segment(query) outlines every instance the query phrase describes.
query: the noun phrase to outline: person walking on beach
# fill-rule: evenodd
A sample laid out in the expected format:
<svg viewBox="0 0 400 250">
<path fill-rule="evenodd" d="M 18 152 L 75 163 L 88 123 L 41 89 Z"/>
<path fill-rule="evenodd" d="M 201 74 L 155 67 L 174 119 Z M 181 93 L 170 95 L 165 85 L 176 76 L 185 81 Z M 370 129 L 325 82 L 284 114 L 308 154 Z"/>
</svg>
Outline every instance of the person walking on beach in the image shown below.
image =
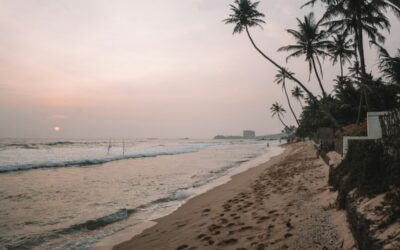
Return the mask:
<svg viewBox="0 0 400 250">
<path fill-rule="evenodd" d="M 107 150 L 107 155 L 111 154 L 110 153 L 111 147 L 112 149 L 111 141 L 110 139 L 109 144 Z"/>
</svg>

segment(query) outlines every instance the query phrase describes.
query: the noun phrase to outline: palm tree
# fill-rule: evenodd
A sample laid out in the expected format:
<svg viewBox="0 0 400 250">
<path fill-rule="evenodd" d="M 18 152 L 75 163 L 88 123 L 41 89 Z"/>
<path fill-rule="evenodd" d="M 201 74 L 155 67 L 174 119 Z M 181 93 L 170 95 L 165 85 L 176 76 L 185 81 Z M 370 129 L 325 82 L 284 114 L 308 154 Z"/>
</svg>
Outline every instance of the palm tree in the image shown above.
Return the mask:
<svg viewBox="0 0 400 250">
<path fill-rule="evenodd" d="M 393 9 L 400 17 L 400 2 L 396 0 L 338 0 L 336 1 L 330 1 L 323 19 L 329 20 L 326 25 L 330 26 L 330 30 L 336 31 L 340 30 L 354 34 L 355 46 L 356 52 L 358 52 L 360 71 L 360 76 L 358 79 L 360 87 L 360 105 L 359 110 L 361 113 L 361 106 L 364 98 L 367 107 L 367 111 L 371 110 L 368 88 L 369 78 L 366 72 L 366 66 L 364 52 L 364 44 L 363 37 L 365 32 L 373 42 L 384 42 L 385 38 L 379 31 L 378 28 L 390 30 L 390 23 L 384 12 L 388 9 Z M 323 2 L 327 2 L 327 0 L 322 0 Z M 360 112 L 358 116 L 360 117 Z"/>
<path fill-rule="evenodd" d="M 294 112 L 290 102 L 289 96 L 287 92 L 286 85 L 286 80 L 288 77 L 288 75 L 292 75 L 295 73 L 289 72 L 289 70 L 285 68 L 282 72 L 282 70 L 277 71 L 279 72 L 275 75 L 275 81 L 278 85 L 281 84 L 282 84 L 282 89 L 284 92 L 286 96 L 289 108 L 290 108 L 292 114 L 295 119 L 298 126 L 300 125 L 296 115 Z"/>
<path fill-rule="evenodd" d="M 302 109 L 303 109 L 303 105 L 301 101 L 302 98 L 304 98 L 304 95 L 302 90 L 297 86 L 295 86 L 294 89 L 292 89 L 291 93 L 294 98 L 299 102 Z"/>
<path fill-rule="evenodd" d="M 342 33 L 344 34 L 338 34 L 334 35 L 332 39 L 333 39 L 332 43 L 329 44 L 328 50 L 331 55 L 331 58 L 334 66 L 338 61 L 340 65 L 341 75 L 342 79 L 344 75 L 343 71 L 343 67 L 346 62 L 351 62 L 350 58 L 352 58 L 354 54 L 353 45 L 353 40 L 348 38 L 347 33 Z"/>
<path fill-rule="evenodd" d="M 325 19 L 330 19 L 333 17 L 340 17 L 337 19 L 326 23 L 330 25 L 332 30 L 344 30 L 353 33 L 356 45 L 356 47 L 360 60 L 361 72 L 364 77 L 366 74 L 366 67 L 364 51 L 364 32 L 368 35 L 371 40 L 376 41 L 384 42 L 385 37 L 379 33 L 378 28 L 383 29 L 389 29 L 390 24 L 386 16 L 378 9 L 373 4 L 363 0 L 342 0 L 340 4 L 334 5 L 328 8 L 325 14 Z"/>
<path fill-rule="evenodd" d="M 365 32 L 373 41 L 377 40 L 383 42 L 385 38 L 378 31 L 378 29 L 390 29 L 390 23 L 387 18 L 386 15 L 387 10 L 391 10 L 400 18 L 400 0 L 310 0 L 304 5 L 313 5 L 318 1 L 324 3 L 327 7 L 324 17 L 325 20 L 329 20 L 336 19 L 330 23 L 337 29 L 351 31 L 354 35 L 357 50 L 359 54 L 360 60 L 361 73 L 365 78 L 366 72 L 364 50 L 363 32 Z"/>
<path fill-rule="evenodd" d="M 309 64 L 309 68 L 310 76 L 313 70 L 314 71 L 322 92 L 323 96 L 326 97 L 326 93 L 322 84 L 321 77 L 323 75 L 321 63 L 319 57 L 324 57 L 329 55 L 326 51 L 330 43 L 325 39 L 327 34 L 323 31 L 320 31 L 320 23 L 315 21 L 314 14 L 312 11 L 310 14 L 304 17 L 304 22 L 297 18 L 298 24 L 298 30 L 288 29 L 287 32 L 293 36 L 296 40 L 296 44 L 282 47 L 277 51 L 288 51 L 292 53 L 286 58 L 288 59 L 292 57 L 298 57 L 304 55 L 306 60 Z M 319 75 L 316 63 L 318 63 L 320 73 Z"/>
<path fill-rule="evenodd" d="M 274 117 L 276 115 L 280 121 L 284 126 L 286 129 L 290 129 L 289 128 L 283 121 L 281 117 L 281 116 L 283 117 L 286 112 L 286 110 L 277 102 L 275 102 L 270 108 L 271 114 L 272 112 L 272 117 Z"/>
<path fill-rule="evenodd" d="M 390 81 L 390 84 L 395 84 L 399 86 L 400 86 L 400 49 L 398 49 L 398 53 L 397 56 L 392 57 L 387 50 L 377 44 L 376 45 L 378 46 L 379 50 L 379 68 L 385 78 Z"/>
<path fill-rule="evenodd" d="M 284 70 L 282 66 L 281 66 L 269 57 L 259 49 L 253 40 L 251 36 L 248 28 L 256 26 L 263 27 L 260 25 L 266 22 L 262 19 L 266 16 L 257 10 L 259 2 L 255 2 L 253 3 L 249 0 L 235 0 L 233 4 L 229 5 L 233 13 L 229 15 L 229 18 L 222 20 L 227 24 L 235 24 L 233 34 L 242 32 L 245 30 L 248 37 L 255 49 L 266 59 L 270 62 L 276 67 L 280 70 Z M 294 75 L 290 75 L 290 79 L 297 83 L 307 94 L 314 104 L 321 108 L 321 111 L 331 120 L 333 124 L 336 128 L 340 128 L 340 127 L 337 121 L 332 115 L 329 110 L 319 103 L 318 99 L 313 95 L 311 91 L 307 89 L 303 83 L 298 80 Z"/>
</svg>

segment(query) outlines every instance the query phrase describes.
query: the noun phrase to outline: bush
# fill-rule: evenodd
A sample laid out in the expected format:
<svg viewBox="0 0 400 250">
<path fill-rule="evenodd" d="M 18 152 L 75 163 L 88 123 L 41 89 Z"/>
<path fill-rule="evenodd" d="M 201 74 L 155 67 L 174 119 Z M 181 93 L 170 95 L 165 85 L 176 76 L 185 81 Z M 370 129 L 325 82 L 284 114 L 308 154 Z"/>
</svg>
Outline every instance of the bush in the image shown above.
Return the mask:
<svg viewBox="0 0 400 250">
<path fill-rule="evenodd" d="M 332 168 L 330 172 L 329 184 L 339 191 L 337 201 L 340 208 L 344 208 L 347 195 L 351 190 L 356 189 L 361 196 L 366 196 L 370 197 L 390 190 L 394 188 L 400 188 L 400 167 L 398 159 L 400 147 L 399 149 L 398 145 L 391 145 L 390 148 L 394 150 L 388 150 L 388 144 L 383 143 L 382 141 L 368 140 L 364 141 L 351 141 L 347 155 L 340 165 L 334 169 Z"/>
</svg>

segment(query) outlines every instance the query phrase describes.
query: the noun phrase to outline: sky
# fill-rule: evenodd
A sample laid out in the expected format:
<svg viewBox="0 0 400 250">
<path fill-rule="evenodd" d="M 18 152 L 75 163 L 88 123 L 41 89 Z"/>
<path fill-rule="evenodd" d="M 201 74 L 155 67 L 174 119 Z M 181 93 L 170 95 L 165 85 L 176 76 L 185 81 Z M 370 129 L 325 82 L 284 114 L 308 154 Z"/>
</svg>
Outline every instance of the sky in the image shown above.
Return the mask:
<svg viewBox="0 0 400 250">
<path fill-rule="evenodd" d="M 233 26 L 224 24 L 222 20 L 230 14 L 229 5 L 233 0 L 154 0 L 150 1 L 126 0 L 0 0 L 0 29 L 2 34 L 0 44 L 0 138 L 144 138 L 149 137 L 172 138 L 210 138 L 218 134 L 232 135 L 241 134 L 244 129 L 255 130 L 258 135 L 277 133 L 283 128 L 278 119 L 272 118 L 269 109 L 272 103 L 279 101 L 288 109 L 281 87 L 273 82 L 276 69 L 254 50 L 245 34 L 232 35 Z M 278 48 L 294 42 L 284 29 L 296 27 L 296 17 L 302 17 L 310 11 L 315 11 L 318 18 L 322 7 L 299 9 L 304 1 L 296 0 L 273 1 L 262 0 L 258 9 L 266 15 L 266 23 L 263 29 L 253 28 L 251 32 L 255 41 L 263 51 L 280 63 L 288 67 L 316 94 L 321 94 L 313 75 L 309 83 L 308 67 L 303 58 L 290 60 L 286 65 L 286 52 L 277 52 Z M 393 54 L 400 44 L 399 20 L 389 14 L 393 31 L 388 35 L 385 47 Z M 339 73 L 339 67 L 326 60 L 324 64 L 324 84 L 327 90 L 332 91 L 332 78 Z M 377 51 L 367 47 L 367 70 L 376 70 Z M 289 124 L 294 124 L 294 120 L 288 112 L 283 119 Z M 299 104 L 293 99 L 296 113 L 300 113 Z M 294 84 L 288 83 L 289 90 Z"/>
</svg>

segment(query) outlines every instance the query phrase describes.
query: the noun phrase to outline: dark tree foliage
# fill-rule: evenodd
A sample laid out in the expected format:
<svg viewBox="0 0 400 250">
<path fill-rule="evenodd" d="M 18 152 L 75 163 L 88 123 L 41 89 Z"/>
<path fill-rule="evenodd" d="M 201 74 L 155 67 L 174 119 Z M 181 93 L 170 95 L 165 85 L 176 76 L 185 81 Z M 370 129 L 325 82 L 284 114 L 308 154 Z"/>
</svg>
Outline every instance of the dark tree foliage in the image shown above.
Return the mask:
<svg viewBox="0 0 400 250">
<path fill-rule="evenodd" d="M 334 94 L 320 100 L 335 117 L 341 126 L 345 126 L 356 122 L 361 94 L 356 79 L 348 77 L 338 77 L 335 81 Z M 396 85 L 383 82 L 381 78 L 373 79 L 371 75 L 368 75 L 367 87 L 366 88 L 370 93 L 370 105 L 375 110 L 391 110 L 400 107 L 399 99 L 398 97 L 400 93 L 399 89 Z M 296 135 L 304 137 L 311 136 L 321 127 L 332 127 L 331 123 L 323 115 L 312 103 L 308 101 L 300 118 L 300 125 Z M 362 105 L 361 120 L 366 118 L 367 105 Z"/>
</svg>

